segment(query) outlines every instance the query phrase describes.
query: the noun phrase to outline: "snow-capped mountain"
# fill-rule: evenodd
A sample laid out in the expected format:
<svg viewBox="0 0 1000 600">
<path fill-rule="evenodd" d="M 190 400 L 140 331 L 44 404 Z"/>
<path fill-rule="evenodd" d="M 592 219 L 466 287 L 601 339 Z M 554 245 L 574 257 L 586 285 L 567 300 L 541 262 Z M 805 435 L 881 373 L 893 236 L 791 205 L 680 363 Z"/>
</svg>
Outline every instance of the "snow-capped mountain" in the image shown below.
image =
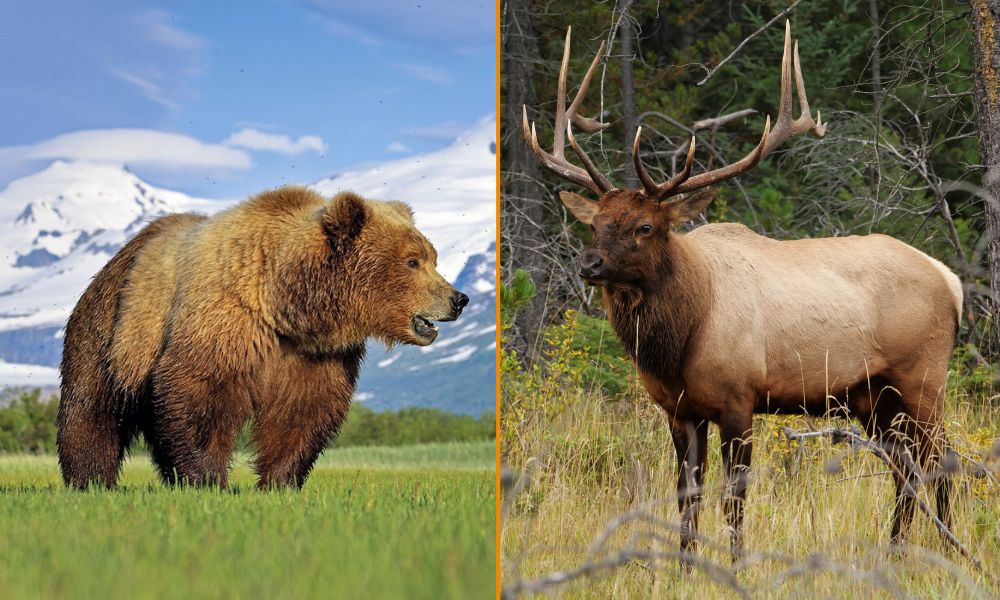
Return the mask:
<svg viewBox="0 0 1000 600">
<path fill-rule="evenodd" d="M 378 345 L 371 346 L 359 386 L 358 399 L 381 409 L 422 404 L 473 414 L 494 409 L 495 269 L 495 166 L 494 121 L 489 118 L 440 151 L 341 174 L 315 183 L 313 187 L 327 196 L 348 189 L 371 198 L 404 200 L 414 208 L 417 225 L 439 250 L 439 271 L 473 299 L 461 320 L 444 325 L 436 343 L 426 348 L 398 347 L 388 353 Z M 57 161 L 45 170 L 12 182 L 0 194 L 0 388 L 14 386 L 52 387 L 58 384 L 56 368 L 60 359 L 63 327 L 77 299 L 92 278 L 116 251 L 152 219 L 171 212 L 197 212 L 209 215 L 230 205 L 234 200 L 205 200 L 151 186 L 122 166 Z"/>
<path fill-rule="evenodd" d="M 93 276 L 123 244 L 153 218 L 172 212 L 196 212 L 209 213 L 224 207 L 226 203 L 191 198 L 181 193 L 160 189 L 147 184 L 123 167 L 58 161 L 42 171 L 12 182 L 0 194 L 0 356 L 1 361 L 57 367 L 61 351 L 60 333 L 76 301 Z"/>
</svg>

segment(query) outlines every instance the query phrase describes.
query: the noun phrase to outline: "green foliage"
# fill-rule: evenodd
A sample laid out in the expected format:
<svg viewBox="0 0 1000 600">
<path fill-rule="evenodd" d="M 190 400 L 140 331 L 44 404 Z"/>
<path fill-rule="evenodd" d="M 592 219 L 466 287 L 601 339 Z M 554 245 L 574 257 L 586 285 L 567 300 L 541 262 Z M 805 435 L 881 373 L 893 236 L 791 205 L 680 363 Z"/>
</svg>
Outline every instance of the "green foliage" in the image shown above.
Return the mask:
<svg viewBox="0 0 1000 600">
<path fill-rule="evenodd" d="M 12 398 L 9 405 L 0 409 L 0 452 L 26 452 L 36 454 L 54 452 L 56 439 L 56 418 L 58 406 L 57 398 L 53 396 L 45 401 L 41 400 L 41 390 L 36 390 L 23 392 Z"/>
<path fill-rule="evenodd" d="M 598 395 L 612 399 L 618 399 L 628 396 L 630 391 L 638 388 L 634 369 L 606 319 L 593 317 L 570 310 L 565 313 L 563 323 L 547 326 L 543 333 L 543 345 L 539 359 L 524 368 L 518 361 L 502 361 L 501 412 L 501 450 L 520 445 L 519 434 L 530 422 L 554 420 L 577 404 L 583 396 Z"/>
<path fill-rule="evenodd" d="M 563 324 L 546 327 L 545 338 L 549 348 L 546 353 L 557 362 L 550 362 L 547 372 L 561 374 L 579 382 L 584 388 L 611 397 L 617 397 L 627 393 L 631 387 L 635 370 L 623 347 L 606 319 L 568 310 Z"/>
<path fill-rule="evenodd" d="M 355 404 L 332 446 L 339 448 L 351 446 L 399 446 L 428 443 L 481 441 L 495 439 L 495 415 L 491 412 L 485 413 L 478 419 L 471 416 L 450 413 L 436 409 L 414 407 L 401 409 L 397 412 L 389 411 L 377 412 L 359 404 Z"/>
<path fill-rule="evenodd" d="M 536 287 L 529 274 L 522 269 L 517 269 L 513 275 L 510 285 L 500 284 L 499 290 L 501 329 L 504 330 L 510 327 L 516 315 L 522 311 L 530 304 L 536 293 Z"/>
</svg>

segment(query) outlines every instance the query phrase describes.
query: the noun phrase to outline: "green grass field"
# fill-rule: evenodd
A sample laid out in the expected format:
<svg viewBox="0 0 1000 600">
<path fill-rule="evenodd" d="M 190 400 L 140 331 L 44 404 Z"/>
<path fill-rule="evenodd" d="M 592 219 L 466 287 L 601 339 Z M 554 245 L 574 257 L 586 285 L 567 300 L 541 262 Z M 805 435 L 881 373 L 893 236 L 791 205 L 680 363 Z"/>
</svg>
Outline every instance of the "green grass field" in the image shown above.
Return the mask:
<svg viewBox="0 0 1000 600">
<path fill-rule="evenodd" d="M 170 488 L 160 485 L 146 456 L 137 456 L 127 462 L 119 490 L 76 492 L 63 488 L 54 456 L 0 455 L 0 598 L 157 597 L 242 598 L 276 597 L 411 598 L 492 598 L 495 593 L 495 479 L 493 442 L 386 448 L 351 448 L 327 451 L 301 491 L 258 492 L 254 487 L 255 478 L 243 459 L 236 462 L 229 491 Z"/>
</svg>

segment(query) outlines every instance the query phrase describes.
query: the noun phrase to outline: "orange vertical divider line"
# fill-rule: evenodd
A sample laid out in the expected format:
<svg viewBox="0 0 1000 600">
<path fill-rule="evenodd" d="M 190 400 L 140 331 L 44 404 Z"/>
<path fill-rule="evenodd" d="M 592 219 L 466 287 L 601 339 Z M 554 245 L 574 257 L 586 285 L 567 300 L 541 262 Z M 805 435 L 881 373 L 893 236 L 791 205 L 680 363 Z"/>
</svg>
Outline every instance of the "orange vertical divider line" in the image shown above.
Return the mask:
<svg viewBox="0 0 1000 600">
<path fill-rule="evenodd" d="M 496 111 L 495 154 L 496 170 L 495 174 L 496 210 L 496 243 L 495 247 L 496 259 L 495 303 L 496 313 L 495 372 L 496 382 L 495 417 L 496 421 L 495 438 L 496 468 L 495 509 L 495 554 L 496 598 L 500 598 L 501 589 L 500 570 L 501 542 L 501 513 L 500 462 L 500 343 L 500 255 L 500 186 L 501 182 L 500 165 L 500 61 L 501 57 L 500 16 L 500 0 L 496 1 L 496 52 L 495 56 L 496 68 Z"/>
</svg>

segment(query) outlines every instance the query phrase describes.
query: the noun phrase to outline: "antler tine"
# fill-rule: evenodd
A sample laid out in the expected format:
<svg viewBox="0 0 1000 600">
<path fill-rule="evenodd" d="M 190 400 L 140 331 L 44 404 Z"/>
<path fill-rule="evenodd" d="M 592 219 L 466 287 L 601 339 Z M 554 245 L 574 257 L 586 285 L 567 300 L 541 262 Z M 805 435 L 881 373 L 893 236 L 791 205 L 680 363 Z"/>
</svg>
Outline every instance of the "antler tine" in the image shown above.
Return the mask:
<svg viewBox="0 0 1000 600">
<path fill-rule="evenodd" d="M 791 85 L 791 73 L 792 69 L 791 60 L 791 41 L 790 22 L 786 18 L 786 23 L 781 67 L 780 82 L 780 89 L 778 115 L 775 120 L 775 127 L 777 128 L 781 126 L 783 122 L 792 120 L 791 111 L 792 96 Z"/>
<path fill-rule="evenodd" d="M 656 185 L 642 166 L 638 151 L 639 142 L 638 133 L 633 145 L 633 157 L 638 174 L 648 195 L 661 199 L 695 190 L 741 174 L 751 168 L 783 142 L 793 136 L 810 131 L 819 138 L 825 134 L 826 128 L 818 111 L 815 121 L 811 116 L 800 63 L 797 41 L 792 41 L 790 23 L 786 20 L 783 54 L 782 59 L 778 113 L 772 130 L 770 116 L 766 119 L 764 131 L 758 144 L 751 152 L 735 163 L 704 173 L 689 177 L 690 165 L 693 155 L 693 141 L 684 170 L 663 184 Z M 801 113 L 796 120 L 792 115 L 792 82 L 793 74 Z"/>
<path fill-rule="evenodd" d="M 656 199 L 667 197 L 670 191 L 688 179 L 693 166 L 696 138 L 692 136 L 689 144 L 689 148 L 683 169 L 663 184 L 656 184 L 645 168 L 639 152 L 641 133 L 641 126 L 639 126 L 633 142 L 632 151 L 633 163 L 638 176 L 648 197 Z"/>
<path fill-rule="evenodd" d="M 786 20 L 785 36 L 781 72 L 781 84 L 778 114 L 775 120 L 774 131 L 764 151 L 765 156 L 771 152 L 786 140 L 796 135 L 810 131 L 819 138 L 825 134 L 826 126 L 822 122 L 818 113 L 815 121 L 812 117 L 805 89 L 804 78 L 801 71 L 797 40 L 793 42 L 791 38 L 790 22 Z M 799 98 L 800 116 L 794 120 L 792 114 L 792 80 L 794 74 L 796 92 Z"/>
<path fill-rule="evenodd" d="M 560 160 L 544 151 L 538 142 L 536 129 L 532 122 L 529 129 L 526 107 L 523 107 L 522 124 L 526 140 L 535 157 L 548 169 L 562 178 L 585 187 L 598 194 L 605 193 L 594 181 L 586 171 L 570 163 L 564 159 Z"/>
<path fill-rule="evenodd" d="M 674 186 L 660 193 L 658 198 L 662 199 L 702 188 L 743 173 L 753 167 L 766 155 L 765 148 L 772 134 L 769 115 L 767 116 L 763 133 L 757 146 L 749 153 L 738 161 L 726 166 L 688 178 L 686 177 Z"/>
<path fill-rule="evenodd" d="M 575 137 L 572 131 L 572 123 L 567 123 L 567 135 L 570 145 L 581 161 L 594 183 L 605 192 L 612 190 L 614 187 L 606 177 L 598 170 L 594 164 L 578 145 Z"/>
<path fill-rule="evenodd" d="M 805 89 L 804 79 L 801 70 L 798 48 L 798 39 L 794 44 L 793 54 L 794 62 L 794 68 L 796 80 L 796 87 L 800 102 L 800 120 L 804 117 L 812 121 L 811 114 Z M 812 124 L 811 130 L 814 135 L 821 138 L 825 134 L 826 126 L 821 120 L 821 116 L 818 110 L 817 115 L 815 120 Z"/>
<path fill-rule="evenodd" d="M 571 27 L 568 26 L 566 34 L 557 87 L 555 120 L 553 128 L 553 146 L 552 155 L 559 159 L 564 159 L 565 136 L 566 130 L 566 94 L 569 57 L 571 45 Z"/>
<path fill-rule="evenodd" d="M 639 152 L 642 127 L 638 126 L 632 147 L 632 155 L 635 171 L 642 184 L 647 196 L 654 197 L 658 193 L 659 187 L 649 174 L 641 160 Z"/>
<path fill-rule="evenodd" d="M 603 41 L 589 68 L 573 101 L 567 109 L 566 102 L 567 79 L 571 42 L 571 28 L 568 27 L 565 40 L 558 81 L 553 137 L 553 148 L 551 153 L 546 153 L 539 145 L 534 123 L 529 123 L 526 106 L 522 106 L 522 125 L 524 136 L 536 158 L 547 168 L 557 175 L 567 180 L 585 187 L 601 195 L 615 188 L 607 178 L 600 172 L 577 144 L 572 134 L 571 123 L 588 132 L 598 131 L 610 125 L 596 120 L 582 117 L 576 113 L 582 101 L 604 49 Z M 565 156 L 565 144 L 567 135 L 575 152 L 585 167 L 585 170 L 569 162 Z"/>
<path fill-rule="evenodd" d="M 590 82 L 602 55 L 604 51 L 605 43 L 602 39 L 598 50 L 593 59 L 582 81 L 579 89 L 575 97 L 568 110 L 569 117 L 572 123 L 585 132 L 591 133 L 602 130 L 610 126 L 610 123 L 603 123 L 595 119 L 584 117 L 578 114 L 578 108 L 586 94 Z"/>
</svg>

